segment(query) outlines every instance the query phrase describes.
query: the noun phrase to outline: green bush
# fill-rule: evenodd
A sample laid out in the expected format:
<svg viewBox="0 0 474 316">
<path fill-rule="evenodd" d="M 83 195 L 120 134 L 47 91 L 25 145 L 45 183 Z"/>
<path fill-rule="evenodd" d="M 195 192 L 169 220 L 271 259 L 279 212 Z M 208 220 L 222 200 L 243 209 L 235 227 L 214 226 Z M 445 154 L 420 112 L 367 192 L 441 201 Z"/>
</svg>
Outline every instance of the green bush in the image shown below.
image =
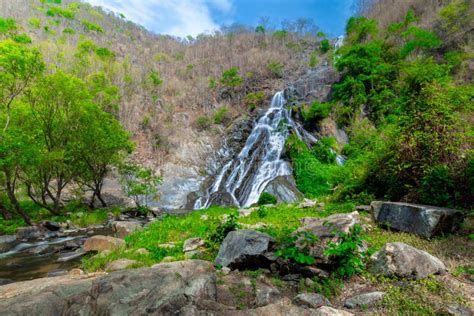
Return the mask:
<svg viewBox="0 0 474 316">
<path fill-rule="evenodd" d="M 53 6 L 48 9 L 46 13 L 47 15 L 52 17 L 57 16 L 63 17 L 67 19 L 71 19 L 71 20 L 75 18 L 75 14 L 73 10 L 59 7 L 57 6 Z"/>
<path fill-rule="evenodd" d="M 310 248 L 319 238 L 310 232 L 306 231 L 303 231 L 296 234 L 291 234 L 285 237 L 280 245 L 280 249 L 275 252 L 275 255 L 282 258 L 293 261 L 299 264 L 306 265 L 311 265 L 316 262 L 315 258 L 310 255 Z"/>
<path fill-rule="evenodd" d="M 237 221 L 238 221 L 239 213 L 235 212 L 228 215 L 227 220 L 223 223 L 220 222 L 214 231 L 210 231 L 207 237 L 207 241 L 213 246 L 219 245 L 224 240 L 228 233 L 232 231 L 237 230 L 240 226 Z"/>
<path fill-rule="evenodd" d="M 265 192 L 263 192 L 260 196 L 258 201 L 257 204 L 259 205 L 263 205 L 276 204 L 277 202 L 277 198 L 273 195 L 269 193 Z"/>
<path fill-rule="evenodd" d="M 84 19 L 85 20 L 81 20 L 81 24 L 85 27 L 86 30 L 90 31 L 94 31 L 100 33 L 104 33 L 104 29 L 100 25 L 96 24 Z"/>
<path fill-rule="evenodd" d="M 314 129 L 319 122 L 324 119 L 328 117 L 330 113 L 332 108 L 332 104 L 328 103 L 323 103 L 316 101 L 311 104 L 311 106 L 307 109 L 302 108 L 301 114 L 305 122 L 306 127 L 310 129 Z"/>
<path fill-rule="evenodd" d="M 328 39 L 325 39 L 321 41 L 320 46 L 320 50 L 323 54 L 327 53 L 330 50 L 331 46 L 330 48 L 330 43 Z"/>
<path fill-rule="evenodd" d="M 213 120 L 215 124 L 224 124 L 228 122 L 229 118 L 229 111 L 227 107 L 223 106 L 218 109 L 217 110 L 213 115 Z"/>
<path fill-rule="evenodd" d="M 455 196 L 456 189 L 454 180 L 447 165 L 439 165 L 433 167 L 421 180 L 421 185 L 419 190 L 420 196 L 420 201 L 428 205 L 448 206 L 452 207 L 456 197 Z"/>
<path fill-rule="evenodd" d="M 332 150 L 332 148 L 335 144 L 336 142 L 334 138 L 321 138 L 313 147 L 311 150 L 312 154 L 321 162 L 326 164 L 330 164 L 335 163 L 337 154 Z"/>
<path fill-rule="evenodd" d="M 337 231 L 336 234 L 340 239 L 339 243 L 330 242 L 325 251 L 325 255 L 336 261 L 335 268 L 336 273 L 341 277 L 350 277 L 355 274 L 362 272 L 365 267 L 365 263 L 372 251 L 362 251 L 366 237 L 362 233 L 362 227 L 359 225 L 353 225 L 348 233 Z"/>
<path fill-rule="evenodd" d="M 267 64 L 267 68 L 273 76 L 277 78 L 281 78 L 283 74 L 283 66 L 281 63 L 274 61 L 275 62 L 270 62 Z"/>
<path fill-rule="evenodd" d="M 312 52 L 310 55 L 309 63 L 309 67 L 311 68 L 315 68 L 318 64 L 319 61 L 318 58 L 317 52 Z"/>
<path fill-rule="evenodd" d="M 211 120 L 206 116 L 201 116 L 196 119 L 196 124 L 199 130 L 204 130 L 210 127 L 211 123 Z"/>
<path fill-rule="evenodd" d="M 41 20 L 37 18 L 30 18 L 28 21 L 29 25 L 30 25 L 35 28 L 40 28 L 41 26 Z"/>
<path fill-rule="evenodd" d="M 250 111 L 252 111 L 257 107 L 263 105 L 263 104 L 265 100 L 265 93 L 262 91 L 258 91 L 256 92 L 248 93 L 245 97 L 245 101 L 244 99 L 245 104 Z"/>
<path fill-rule="evenodd" d="M 239 69 L 235 67 L 233 67 L 223 72 L 222 76 L 220 80 L 221 84 L 227 87 L 230 87 L 234 88 L 239 86 L 243 84 L 243 79 L 239 74 Z"/>
<path fill-rule="evenodd" d="M 18 43 L 23 44 L 28 44 L 32 43 L 32 39 L 26 34 L 21 34 L 13 36 L 13 40 Z"/>
</svg>

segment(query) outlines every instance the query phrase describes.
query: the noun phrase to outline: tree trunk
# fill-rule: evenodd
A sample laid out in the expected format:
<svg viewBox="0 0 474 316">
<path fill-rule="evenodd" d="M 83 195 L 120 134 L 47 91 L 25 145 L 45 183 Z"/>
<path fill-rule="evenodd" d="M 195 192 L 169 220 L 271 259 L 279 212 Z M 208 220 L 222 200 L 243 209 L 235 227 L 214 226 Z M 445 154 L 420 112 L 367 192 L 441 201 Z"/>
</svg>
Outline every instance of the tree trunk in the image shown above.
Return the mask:
<svg viewBox="0 0 474 316">
<path fill-rule="evenodd" d="M 12 205 L 14 210 L 17 214 L 21 216 L 28 225 L 32 225 L 33 224 L 30 217 L 29 216 L 21 207 L 16 197 L 15 192 L 15 188 L 12 184 L 10 171 L 4 169 L 5 177 L 6 175 L 5 186 L 7 194 L 7 195 Z"/>
<path fill-rule="evenodd" d="M 3 204 L 0 204 L 0 213 L 4 220 L 10 220 L 14 217 L 13 216 Z"/>
</svg>

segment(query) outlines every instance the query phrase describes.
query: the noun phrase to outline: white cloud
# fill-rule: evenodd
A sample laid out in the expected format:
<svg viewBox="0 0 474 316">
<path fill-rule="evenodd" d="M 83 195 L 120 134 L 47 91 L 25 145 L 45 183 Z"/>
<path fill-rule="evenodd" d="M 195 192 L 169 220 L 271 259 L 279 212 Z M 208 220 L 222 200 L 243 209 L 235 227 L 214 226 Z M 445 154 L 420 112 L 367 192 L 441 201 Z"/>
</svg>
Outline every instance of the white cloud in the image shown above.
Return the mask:
<svg viewBox="0 0 474 316">
<path fill-rule="evenodd" d="M 213 19 L 211 10 L 214 9 L 224 13 L 229 13 L 233 8 L 232 0 L 146 0 L 87 0 L 90 4 L 101 6 L 115 12 L 124 14 L 129 20 L 142 25 L 151 30 L 157 33 L 184 37 L 188 35 L 195 36 L 204 32 L 211 32 L 219 28 L 217 22 Z"/>
</svg>

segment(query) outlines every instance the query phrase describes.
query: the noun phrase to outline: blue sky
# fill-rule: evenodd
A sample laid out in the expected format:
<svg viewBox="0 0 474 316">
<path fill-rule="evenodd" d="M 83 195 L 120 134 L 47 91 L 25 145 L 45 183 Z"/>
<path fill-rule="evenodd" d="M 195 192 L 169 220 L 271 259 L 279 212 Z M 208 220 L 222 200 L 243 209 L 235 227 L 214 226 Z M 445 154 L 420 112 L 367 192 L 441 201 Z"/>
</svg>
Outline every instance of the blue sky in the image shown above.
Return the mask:
<svg viewBox="0 0 474 316">
<path fill-rule="evenodd" d="M 281 27 L 281 22 L 285 20 L 295 20 L 301 17 L 313 19 L 322 30 L 331 36 L 337 36 L 343 33 L 345 22 L 351 14 L 351 8 L 353 0 L 86 0 L 94 5 L 99 5 L 107 9 L 124 14 L 129 19 L 144 26 L 148 29 L 157 33 L 183 37 L 187 35 L 195 36 L 204 32 L 211 32 L 218 29 L 220 25 L 228 25 L 234 23 L 256 26 L 261 17 L 268 17 L 270 25 L 277 28 Z"/>
</svg>

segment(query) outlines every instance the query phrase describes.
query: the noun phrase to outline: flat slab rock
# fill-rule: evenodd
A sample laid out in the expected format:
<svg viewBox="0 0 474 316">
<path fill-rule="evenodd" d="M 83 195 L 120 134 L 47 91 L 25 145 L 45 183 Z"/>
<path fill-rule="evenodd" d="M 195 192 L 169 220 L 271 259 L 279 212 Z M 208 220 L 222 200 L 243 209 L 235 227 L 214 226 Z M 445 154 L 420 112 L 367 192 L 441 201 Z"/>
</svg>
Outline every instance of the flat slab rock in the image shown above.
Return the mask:
<svg viewBox="0 0 474 316">
<path fill-rule="evenodd" d="M 197 301 L 216 300 L 216 279 L 212 263 L 198 260 L 160 264 L 149 268 L 114 272 L 106 275 L 100 274 L 77 276 L 70 275 L 15 283 L 6 285 L 0 287 L 0 313 L 5 316 L 16 315 L 163 315 L 181 315 L 180 311 L 187 306 L 192 306 Z"/>
<path fill-rule="evenodd" d="M 369 265 L 369 271 L 372 273 L 387 276 L 393 276 L 411 278 L 421 279 L 433 274 L 441 274 L 445 272 L 446 268 L 442 261 L 426 252 L 400 242 L 388 243 L 384 245 L 380 251 L 376 253 L 371 257 L 371 261 Z"/>
<path fill-rule="evenodd" d="M 459 226 L 463 220 L 463 213 L 459 210 L 430 206 L 406 203 L 388 202 L 375 201 L 371 203 L 371 209 L 374 220 L 393 229 L 415 234 L 426 238 L 430 238 L 435 235 L 454 232 Z"/>
<path fill-rule="evenodd" d="M 234 269 L 249 268 L 256 267 L 256 268 L 268 266 L 272 261 L 268 258 L 272 255 L 270 253 L 274 243 L 274 239 L 265 233 L 249 230 L 236 230 L 238 231 L 233 231 L 228 234 L 221 245 L 217 256 L 215 260 L 215 264 L 224 267 L 228 267 Z"/>
<path fill-rule="evenodd" d="M 374 305 L 381 300 L 382 300 L 386 293 L 384 292 L 369 292 L 371 293 L 366 293 L 355 296 L 348 299 L 344 302 L 345 307 L 353 309 L 353 308 L 362 307 L 370 307 Z"/>
</svg>

